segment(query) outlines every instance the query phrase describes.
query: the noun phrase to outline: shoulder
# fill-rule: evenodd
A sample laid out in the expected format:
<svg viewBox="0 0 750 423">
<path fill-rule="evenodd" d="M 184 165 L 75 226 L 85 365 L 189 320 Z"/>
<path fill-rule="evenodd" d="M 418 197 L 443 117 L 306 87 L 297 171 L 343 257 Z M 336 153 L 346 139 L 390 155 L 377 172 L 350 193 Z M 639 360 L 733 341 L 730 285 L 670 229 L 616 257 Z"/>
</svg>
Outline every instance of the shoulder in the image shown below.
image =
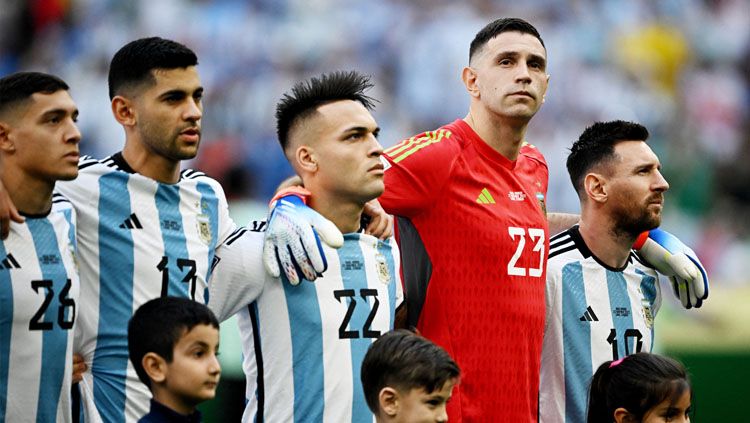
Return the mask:
<svg viewBox="0 0 750 423">
<path fill-rule="evenodd" d="M 579 237 L 575 226 L 550 238 L 550 243 L 548 259 L 548 274 L 550 274 L 561 271 L 567 264 L 575 262 L 580 262 L 585 259 L 585 255 L 581 253 Z"/>
<path fill-rule="evenodd" d="M 450 161 L 454 160 L 457 154 L 466 147 L 466 140 L 464 140 L 455 122 L 432 131 L 427 131 L 403 140 L 384 151 L 384 156 L 394 165 L 402 164 L 407 166 L 411 163 L 419 161 Z"/>
<path fill-rule="evenodd" d="M 530 161 L 538 163 L 546 168 L 547 164 L 545 159 L 541 151 L 532 144 L 524 141 L 520 150 L 520 155 Z"/>
<path fill-rule="evenodd" d="M 51 211 L 52 213 L 65 212 L 69 211 L 72 212 L 74 211 L 73 205 L 67 197 L 61 193 L 54 191 L 52 198 L 52 206 Z"/>
<path fill-rule="evenodd" d="M 219 191 L 223 194 L 223 189 L 219 182 L 214 179 L 203 172 L 197 170 L 191 169 L 183 169 L 180 173 L 179 183 L 182 184 L 196 183 L 197 184 L 202 183 L 211 186 L 214 190 Z"/>
</svg>

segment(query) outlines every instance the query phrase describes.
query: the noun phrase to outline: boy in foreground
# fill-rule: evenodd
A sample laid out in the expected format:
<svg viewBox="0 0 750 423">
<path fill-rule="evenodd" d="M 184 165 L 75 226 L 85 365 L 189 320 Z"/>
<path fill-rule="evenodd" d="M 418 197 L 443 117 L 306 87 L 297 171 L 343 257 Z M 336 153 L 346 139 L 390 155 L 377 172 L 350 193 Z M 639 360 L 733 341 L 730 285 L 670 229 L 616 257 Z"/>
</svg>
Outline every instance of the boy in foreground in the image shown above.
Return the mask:
<svg viewBox="0 0 750 423">
<path fill-rule="evenodd" d="M 378 423 L 414 422 L 444 422 L 448 420 L 446 406 L 451 397 L 453 389 L 459 380 L 460 370 L 454 361 L 445 350 L 417 334 L 402 329 L 386 333 L 371 345 L 362 363 L 361 378 L 366 400 Z"/>
<path fill-rule="evenodd" d="M 201 402 L 214 398 L 221 370 L 217 357 L 219 345 L 219 324 L 213 313 L 205 306 L 186 298 L 164 297 L 149 301 L 139 308 L 129 322 L 128 333 L 129 357 L 141 381 L 148 386 L 153 395 L 149 412 L 139 422 L 201 422 L 201 413 L 195 407 Z"/>
</svg>

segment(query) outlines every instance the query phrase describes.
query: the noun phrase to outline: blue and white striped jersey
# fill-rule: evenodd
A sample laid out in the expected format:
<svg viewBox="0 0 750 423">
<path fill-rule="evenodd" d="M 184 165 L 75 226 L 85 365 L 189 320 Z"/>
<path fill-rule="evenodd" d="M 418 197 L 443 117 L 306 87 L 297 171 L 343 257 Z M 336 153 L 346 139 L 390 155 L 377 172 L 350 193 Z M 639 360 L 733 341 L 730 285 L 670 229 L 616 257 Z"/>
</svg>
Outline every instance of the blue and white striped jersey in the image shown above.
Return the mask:
<svg viewBox="0 0 750 423">
<path fill-rule="evenodd" d="M 661 295 L 656 272 L 639 262 L 633 252 L 624 268 L 616 269 L 607 266 L 595 257 L 585 244 L 577 225 L 551 238 L 547 273 L 546 296 L 546 320 L 543 345 L 540 384 L 540 422 L 586 422 L 588 390 L 591 377 L 600 364 L 609 360 L 615 360 L 636 352 L 650 352 L 653 347 L 653 322 L 661 302 Z"/>
<path fill-rule="evenodd" d="M 222 321 L 239 311 L 238 321 L 243 348 L 247 403 L 243 418 L 244 422 L 371 422 L 375 420 L 366 403 L 360 380 L 360 367 L 368 347 L 377 337 L 393 328 L 395 311 L 403 298 L 399 269 L 399 253 L 394 239 L 384 242 L 363 233 L 344 234 L 344 246 L 336 250 L 324 245 L 329 269 L 313 283 L 304 280 L 297 286 L 290 285 L 288 281 L 267 276 L 262 263 L 263 233 L 248 230 L 234 242 L 230 241 L 217 250 L 217 264 L 211 281 L 209 306 Z M 255 224 L 254 228 L 262 228 L 263 224 Z"/>
<path fill-rule="evenodd" d="M 79 259 L 82 290 L 80 317 L 76 332 L 76 341 L 90 369 L 80 386 L 84 405 L 90 410 L 92 400 L 105 422 L 134 422 L 148 412 L 150 392 L 139 380 L 128 359 L 127 336 L 128 321 L 137 308 L 148 300 L 166 295 L 188 297 L 204 303 L 215 249 L 234 230 L 223 191 L 219 183 L 199 172 L 184 169 L 178 183 L 164 184 L 133 172 L 119 153 L 101 161 L 85 157 L 79 163 L 79 175 L 76 180 L 59 183 L 58 187 L 72 202 L 77 212 Z"/>
<path fill-rule="evenodd" d="M 75 214 L 70 203 L 58 194 L 54 194 L 52 211 L 47 216 L 26 216 L 26 222 L 21 225 L 12 221 L 8 238 L 0 243 L 0 422 L 68 422 L 72 421 L 70 396 L 72 371 L 73 328 L 79 309 L 79 283 L 75 261 Z"/>
</svg>

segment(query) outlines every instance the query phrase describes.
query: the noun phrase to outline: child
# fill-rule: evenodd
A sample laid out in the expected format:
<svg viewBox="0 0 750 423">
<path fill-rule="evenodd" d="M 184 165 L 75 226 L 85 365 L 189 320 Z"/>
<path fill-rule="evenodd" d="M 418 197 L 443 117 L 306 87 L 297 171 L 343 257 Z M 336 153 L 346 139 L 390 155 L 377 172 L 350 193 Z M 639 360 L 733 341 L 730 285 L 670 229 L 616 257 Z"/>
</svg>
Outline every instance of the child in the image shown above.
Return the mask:
<svg viewBox="0 0 750 423">
<path fill-rule="evenodd" d="M 447 422 L 446 405 L 452 394 L 453 388 L 459 382 L 460 369 L 446 351 L 424 338 L 406 330 L 396 330 L 384 334 L 370 346 L 364 358 L 361 369 L 361 380 L 366 400 L 378 423 L 393 422 Z"/>
<path fill-rule="evenodd" d="M 692 390 L 685 368 L 678 362 L 668 357 L 647 353 L 637 353 L 616 361 L 608 361 L 599 366 L 591 381 L 588 416 L 588 423 L 633 422 L 655 423 L 660 422 L 688 422 L 692 397 Z"/>
<path fill-rule="evenodd" d="M 213 313 L 204 305 L 185 298 L 161 297 L 147 302 L 138 309 L 130 320 L 128 328 L 128 340 L 129 356 L 139 378 L 152 392 L 150 411 L 139 422 L 201 422 L 201 413 L 195 409 L 200 402 L 214 398 L 221 370 L 217 357 L 219 342 L 219 324 Z"/>
</svg>

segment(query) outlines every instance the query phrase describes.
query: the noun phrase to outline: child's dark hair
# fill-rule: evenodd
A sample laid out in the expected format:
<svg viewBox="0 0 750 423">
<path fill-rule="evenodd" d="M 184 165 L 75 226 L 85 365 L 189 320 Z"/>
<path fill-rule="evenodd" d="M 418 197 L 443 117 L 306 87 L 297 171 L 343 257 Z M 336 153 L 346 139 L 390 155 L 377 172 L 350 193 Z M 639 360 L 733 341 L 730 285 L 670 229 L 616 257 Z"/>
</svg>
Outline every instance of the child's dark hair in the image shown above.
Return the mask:
<svg viewBox="0 0 750 423">
<path fill-rule="evenodd" d="M 649 136 L 648 130 L 640 124 L 619 120 L 606 122 L 597 122 L 586 128 L 577 141 L 572 144 L 566 164 L 572 183 L 580 198 L 585 198 L 585 191 L 583 185 L 585 175 L 595 166 L 617 158 L 614 149 L 617 144 L 624 141 L 646 141 Z"/>
<path fill-rule="evenodd" d="M 430 393 L 442 388 L 447 381 L 459 377 L 460 373 L 459 367 L 445 350 L 421 336 L 407 330 L 401 329 L 388 332 L 375 341 L 369 348 L 362 363 L 361 372 L 361 379 L 366 401 L 371 411 L 377 415 L 379 408 L 379 392 L 385 387 L 390 386 L 402 391 L 421 388 Z"/>
<path fill-rule="evenodd" d="M 477 33 L 470 45 L 469 54 L 469 61 L 493 38 L 504 32 L 519 32 L 523 34 L 528 34 L 536 37 L 545 48 L 544 43 L 537 29 L 531 23 L 519 18 L 500 18 L 488 24 Z"/>
<path fill-rule="evenodd" d="M 157 354 L 168 362 L 172 361 L 174 348 L 182 336 L 198 325 L 210 325 L 219 330 L 219 323 L 212 311 L 204 305 L 186 298 L 170 297 L 160 297 L 147 302 L 137 309 L 129 322 L 128 329 L 128 343 L 129 357 L 140 380 L 150 388 L 150 380 L 142 365 L 142 359 L 147 353 L 152 352 Z"/>
<path fill-rule="evenodd" d="M 38 72 L 18 72 L 13 74 L 0 78 L 0 114 L 10 109 L 20 102 L 29 99 L 34 93 L 51 94 L 63 90 L 68 90 L 69 86 L 62 80 L 56 76 L 49 74 Z"/>
<path fill-rule="evenodd" d="M 360 102 L 367 110 L 372 110 L 375 100 L 364 93 L 374 85 L 370 81 L 370 77 L 354 71 L 345 72 L 338 71 L 311 78 L 305 81 L 295 84 L 289 92 L 284 94 L 276 107 L 277 133 L 280 144 L 285 151 L 288 144 L 289 131 L 296 122 L 313 114 L 317 108 L 325 104 L 341 100 L 351 100 Z"/>
<path fill-rule="evenodd" d="M 108 79 L 110 100 L 120 94 L 123 89 L 133 87 L 146 82 L 154 83 L 155 79 L 151 71 L 157 69 L 171 69 L 184 68 L 197 65 L 198 61 L 196 54 L 189 48 L 177 42 L 157 37 L 150 37 L 132 41 L 121 48 L 114 56 L 110 64 Z"/>
<path fill-rule="evenodd" d="M 692 401 L 692 389 L 686 370 L 681 364 L 672 358 L 650 353 L 636 353 L 618 361 L 608 361 L 599 366 L 592 379 L 590 388 L 587 423 L 612 422 L 616 408 L 625 408 L 635 421 L 641 421 L 649 410 L 666 400 L 675 403 L 686 391 L 690 393 Z"/>
</svg>

